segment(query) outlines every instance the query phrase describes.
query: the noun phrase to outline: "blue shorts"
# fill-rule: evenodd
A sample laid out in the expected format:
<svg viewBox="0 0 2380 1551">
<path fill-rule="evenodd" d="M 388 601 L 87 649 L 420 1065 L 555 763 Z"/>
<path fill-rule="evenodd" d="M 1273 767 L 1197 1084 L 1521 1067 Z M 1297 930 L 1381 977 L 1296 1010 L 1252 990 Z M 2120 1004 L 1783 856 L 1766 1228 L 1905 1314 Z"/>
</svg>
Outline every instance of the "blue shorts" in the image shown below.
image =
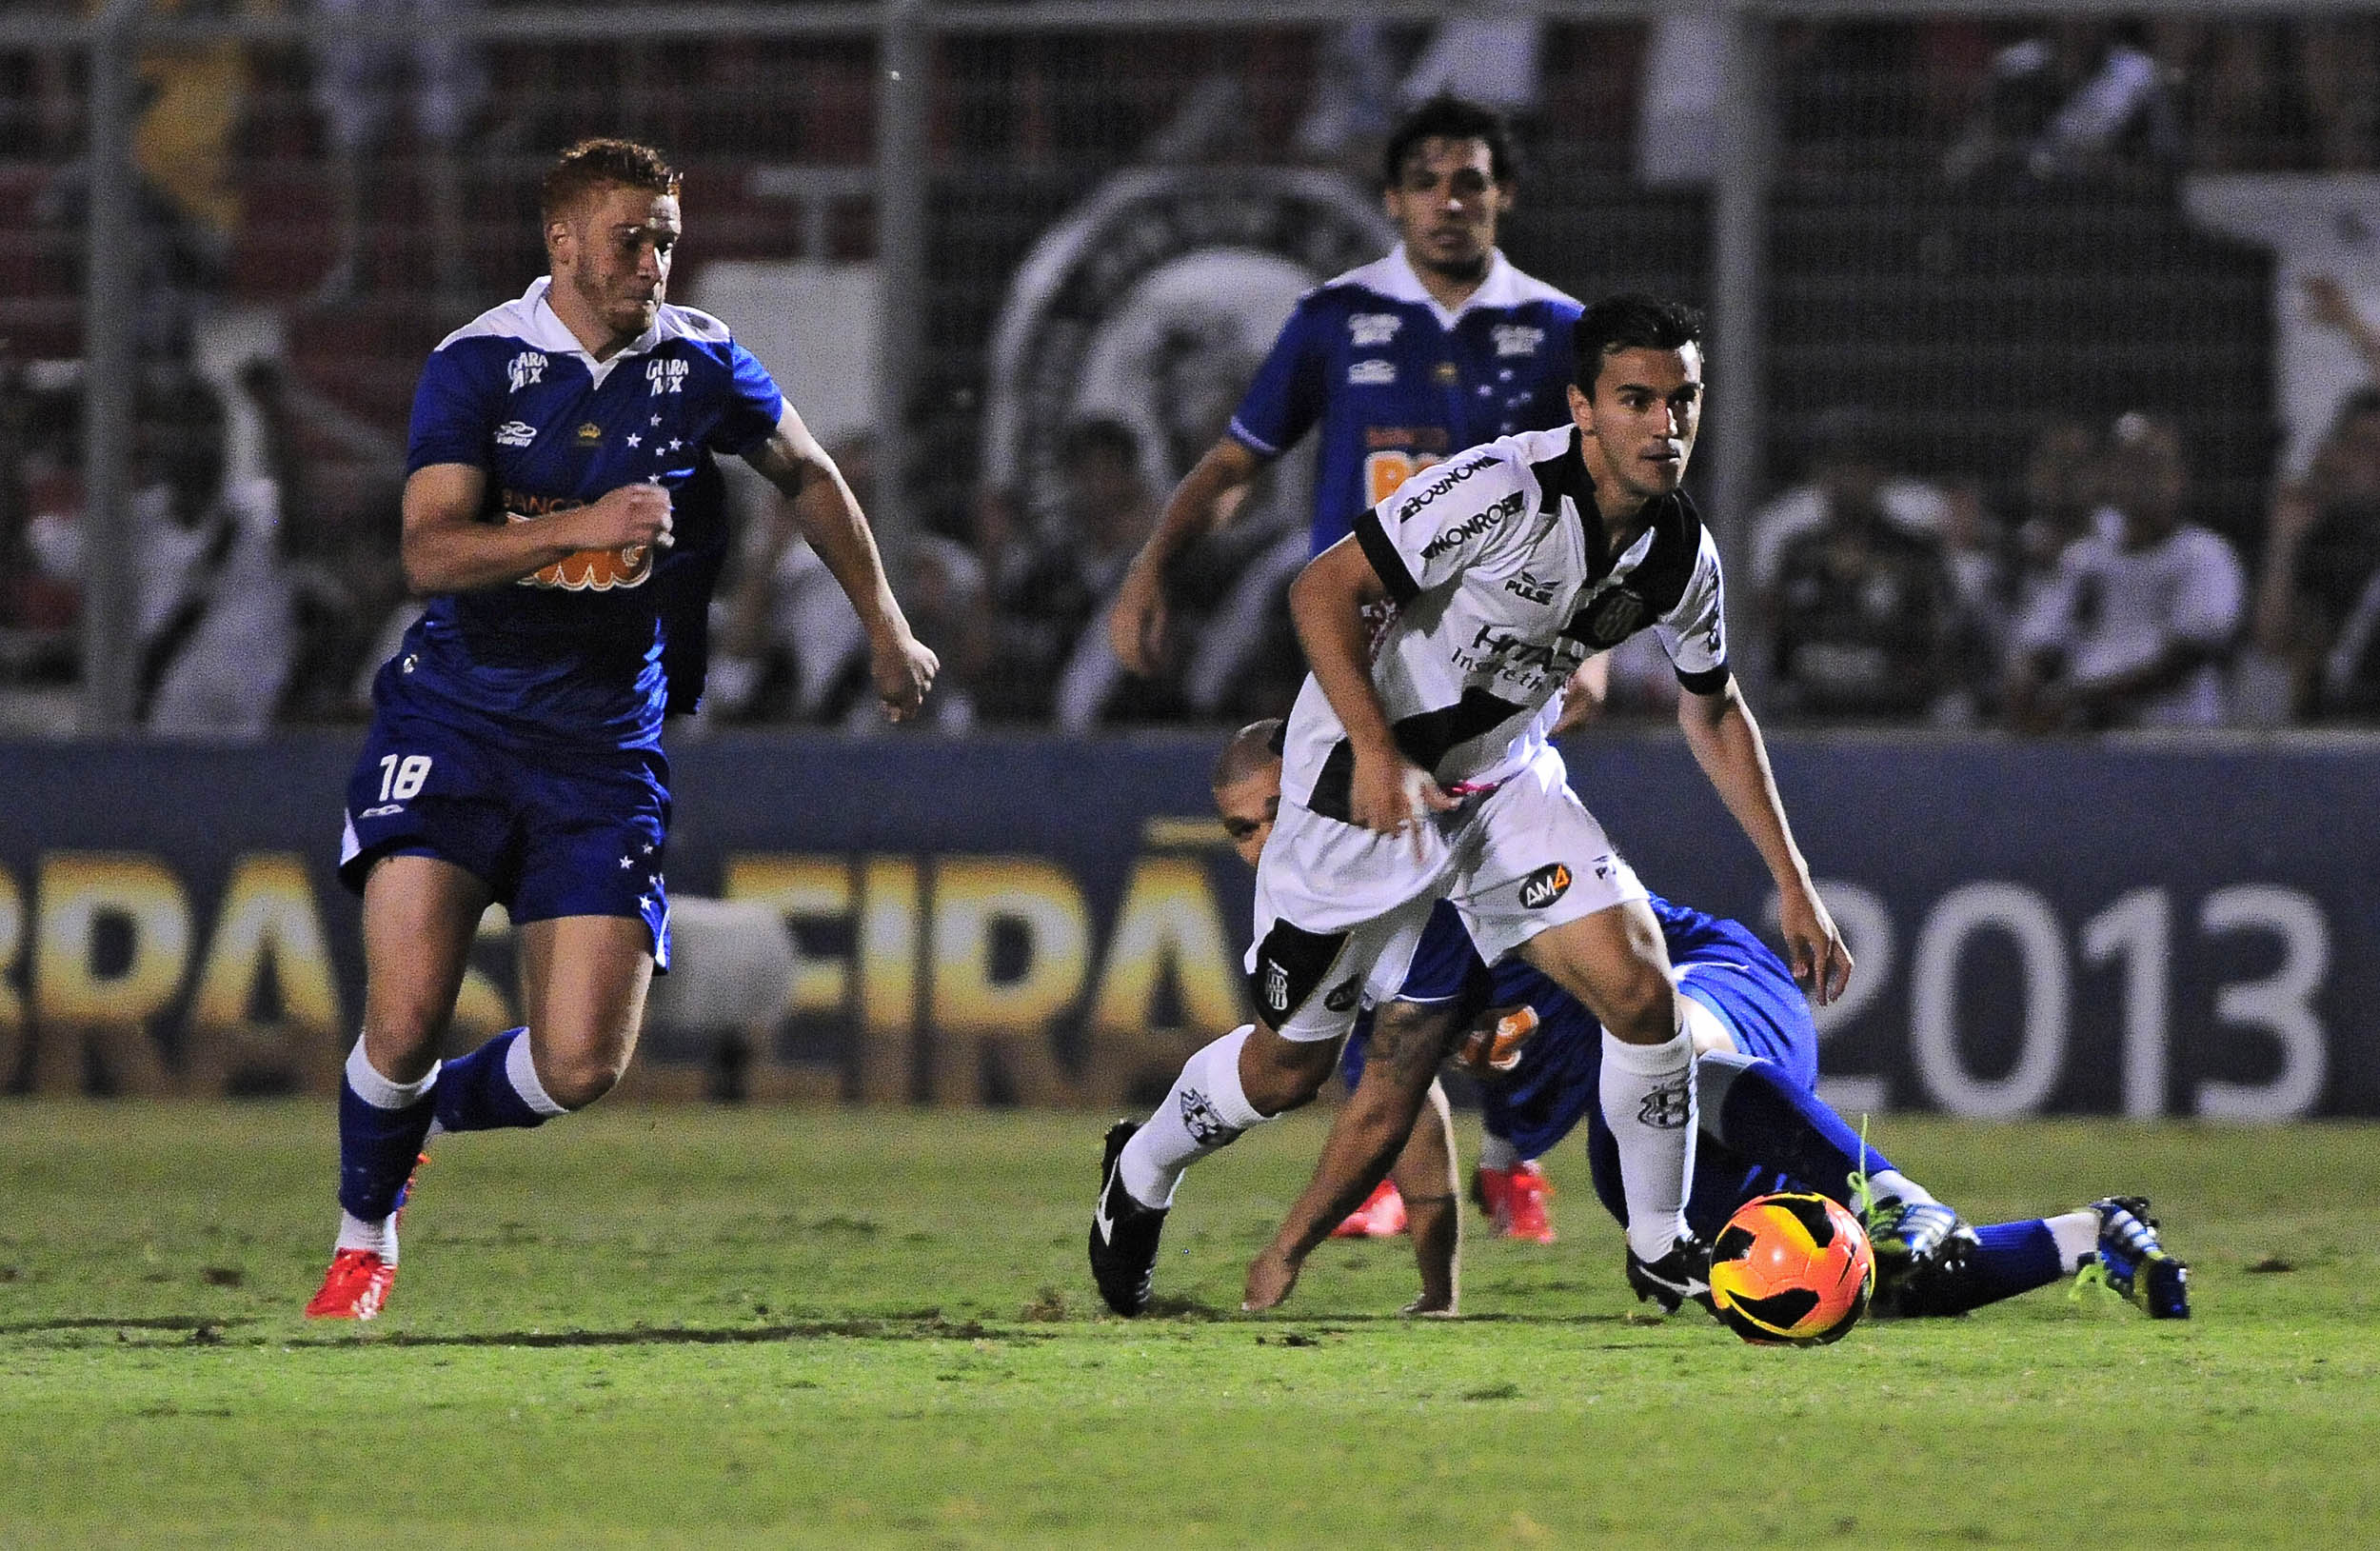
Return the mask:
<svg viewBox="0 0 2380 1551">
<path fill-rule="evenodd" d="M 656 970 L 668 968 L 668 909 L 663 865 L 670 805 L 665 756 L 653 747 L 559 751 L 491 739 L 486 733 L 385 703 L 370 730 L 348 785 L 339 876 L 358 895 L 373 864 L 388 855 L 426 855 L 460 866 L 484 882 L 516 923 L 573 916 L 623 916 L 642 919 L 651 933 Z"/>
<path fill-rule="evenodd" d="M 1396 1000 L 1433 1004 L 1464 1002 L 1470 1010 L 1487 1005 L 1490 974 L 1454 905 L 1442 899 L 1433 907 Z M 1366 1008 L 1358 1021 L 1342 1050 L 1340 1067 L 1345 1087 L 1352 1092 L 1361 1077 L 1372 1025 L 1372 1011 Z"/>
</svg>

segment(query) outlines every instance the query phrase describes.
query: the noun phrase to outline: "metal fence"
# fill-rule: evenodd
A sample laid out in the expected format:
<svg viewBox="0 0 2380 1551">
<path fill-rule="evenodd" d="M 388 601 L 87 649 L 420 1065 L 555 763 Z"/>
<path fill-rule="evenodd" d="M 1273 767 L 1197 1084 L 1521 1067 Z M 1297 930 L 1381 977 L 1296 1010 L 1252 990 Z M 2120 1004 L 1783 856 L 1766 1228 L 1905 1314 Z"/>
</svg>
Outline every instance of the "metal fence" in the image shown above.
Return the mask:
<svg viewBox="0 0 2380 1551">
<path fill-rule="evenodd" d="M 2191 202 L 2227 177 L 2334 176 L 2371 166 L 2380 102 L 2372 22 L 2343 5 L 2132 6 L 2174 117 L 2076 149 L 2071 168 L 1993 136 L 1989 90 L 2013 44 L 2050 50 L 2101 23 L 2095 8 L 1780 0 L 1712 5 L 1554 3 L 1482 10 L 1239 0 L 537 7 L 453 0 L 326 0 L 312 8 L 117 0 L 96 10 L 25 5 L 0 18 L 1 334 L 13 399 L 15 610 L 0 669 L 82 696 L 84 731 L 133 726 L 144 634 L 133 510 L 147 368 L 177 356 L 216 376 L 235 423 L 304 452 L 303 551 L 357 594 L 387 589 L 395 467 L 413 374 L 440 334 L 536 273 L 535 177 L 557 147 L 586 132 L 650 137 L 688 169 L 688 257 L 678 286 L 698 301 L 791 284 L 815 300 L 783 348 L 837 370 L 812 389 L 833 428 L 873 431 L 880 527 L 979 540 L 987 486 L 1035 509 L 1033 435 L 1080 400 L 1081 374 L 1125 370 L 1081 335 L 1114 320 L 1031 311 L 1033 268 L 1069 262 L 1052 244 L 1132 176 L 1170 190 L 1073 258 L 1116 288 L 1158 270 L 1175 245 L 1258 250 L 1309 280 L 1369 254 L 1370 160 L 1400 94 L 1438 80 L 1503 99 L 1520 123 L 1529 169 L 1506 247 L 1519 265 L 1580 295 L 1641 286 L 1710 307 L 1716 406 L 1698 473 L 1736 565 L 1748 541 L 1739 515 L 1791 478 L 1823 410 L 1858 401 L 1900 467 L 2013 502 L 2027 447 L 2043 425 L 2144 408 L 2174 416 L 2190 435 L 2200 512 L 2252 555 L 2275 453 L 2273 259 Z M 80 486 L 80 613 L 24 581 L 43 477 Z M 1206 344 L 1209 373 L 1245 356 L 1237 335 Z M 1187 456 L 1150 410 L 1164 477 Z M 254 356 L 285 363 L 269 384 L 241 376 Z"/>
</svg>

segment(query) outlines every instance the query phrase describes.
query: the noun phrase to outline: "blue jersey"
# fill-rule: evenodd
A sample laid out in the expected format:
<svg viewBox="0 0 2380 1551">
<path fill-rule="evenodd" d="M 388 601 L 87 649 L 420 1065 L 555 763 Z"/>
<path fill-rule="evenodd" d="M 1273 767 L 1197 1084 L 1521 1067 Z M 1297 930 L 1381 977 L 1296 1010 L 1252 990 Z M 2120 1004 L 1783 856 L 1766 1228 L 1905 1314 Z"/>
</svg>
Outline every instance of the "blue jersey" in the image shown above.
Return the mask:
<svg viewBox="0 0 2380 1551">
<path fill-rule="evenodd" d="M 1311 548 L 1318 554 L 1349 533 L 1358 515 L 1384 499 L 1418 469 L 1501 436 L 1565 424 L 1573 358 L 1572 328 L 1582 308 L 1575 299 L 1520 272 L 1497 252 L 1483 284 L 1452 314 L 1429 297 L 1401 246 L 1380 260 L 1342 275 L 1301 297 L 1229 425 L 1233 437 L 1267 458 L 1284 452 L 1319 421 L 1322 426 Z"/>
<path fill-rule="evenodd" d="M 664 304 L 650 330 L 606 361 L 596 363 L 553 312 L 543 277 L 523 297 L 492 309 L 445 340 L 429 358 L 417 389 L 408 440 L 407 472 L 436 464 L 466 464 L 486 473 L 486 523 L 534 522 L 637 482 L 656 482 L 671 493 L 674 545 L 578 552 L 516 583 L 435 598 L 380 680 L 376 700 L 429 716 L 480 722 L 521 741 L 622 748 L 655 747 L 664 711 L 691 711 L 703 686 L 709 598 L 728 547 L 724 482 L 713 454 L 743 454 L 762 443 L 779 423 L 783 400 L 766 370 L 708 314 Z"/>
</svg>

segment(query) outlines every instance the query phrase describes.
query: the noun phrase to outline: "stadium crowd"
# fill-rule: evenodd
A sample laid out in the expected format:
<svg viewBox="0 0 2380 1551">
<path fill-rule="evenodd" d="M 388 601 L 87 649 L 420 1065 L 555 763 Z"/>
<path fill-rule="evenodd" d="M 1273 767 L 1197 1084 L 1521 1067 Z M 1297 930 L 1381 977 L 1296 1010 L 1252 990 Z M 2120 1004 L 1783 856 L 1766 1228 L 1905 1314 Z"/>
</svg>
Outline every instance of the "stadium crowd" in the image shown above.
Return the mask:
<svg viewBox="0 0 2380 1551">
<path fill-rule="evenodd" d="M 630 110 L 696 167 L 688 202 L 705 220 L 690 258 L 781 250 L 787 237 L 724 169 L 758 159 L 861 162 L 867 49 L 689 50 L 652 65 L 665 85 L 572 82 L 566 47 L 463 44 L 436 19 L 480 9 L 468 0 L 316 0 L 322 12 L 425 17 L 418 48 L 158 47 L 142 57 L 142 376 L 134 448 L 144 726 L 164 736 L 250 737 L 276 724 L 358 721 L 372 670 L 412 615 L 394 561 L 403 398 L 423 348 L 454 324 L 453 302 L 534 271 L 466 212 L 553 145 Z M 2057 730 L 2380 719 L 2380 388 L 2356 391 L 2301 470 L 2274 457 L 2265 407 L 2209 406 L 2184 328 L 2153 379 L 2099 385 L 2082 403 L 1999 402 L 1990 438 L 1937 435 L 1856 364 L 1816 379 L 1779 368 L 1772 451 L 1780 491 L 1744 522 L 1746 659 L 1775 721 Z M 2124 277 L 2138 251 L 2099 252 L 2084 206 L 2135 206 L 2177 226 L 2175 180 L 2196 172 L 2361 172 L 2380 164 L 2380 20 L 2347 14 L 2309 19 L 1781 24 L 1776 48 L 1787 186 L 1820 208 L 1878 185 L 1921 190 L 1908 268 L 1954 303 L 1967 275 L 2021 257 Z M 1512 241 L 1532 271 L 1584 296 L 1604 279 L 1559 266 L 1557 179 L 1603 189 L 1693 182 L 1708 43 L 1678 24 L 1583 26 L 1517 22 L 1199 38 L 1156 65 L 1133 34 L 990 38 L 951 55 L 951 108 L 933 127 L 942 157 L 1039 182 L 1053 221 L 1097 172 L 1153 160 L 1298 160 L 1375 177 L 1379 135 L 1418 96 L 1451 88 L 1509 111 L 1528 155 Z M 1122 417 L 1081 416 L 1061 435 L 1062 501 L 987 483 L 974 443 L 982 360 L 963 354 L 929 372 L 915 436 L 929 467 L 883 470 L 863 433 L 834 449 L 863 504 L 898 473 L 917 516 L 892 558 L 918 633 L 944 665 L 925 729 L 1242 722 L 1283 711 L 1300 677 L 1284 601 L 1304 517 L 1259 485 L 1245 519 L 1199 541 L 1166 570 L 1182 630 L 1156 676 L 1131 673 L 1105 642 L 1107 611 L 1186 464 Z M 61 53 L 0 57 L 9 184 L 26 194 L 17 259 L 0 278 L 0 726 L 28 732 L 71 725 L 79 580 L 79 390 L 69 327 L 82 205 L 80 83 Z M 724 724 L 876 726 L 859 627 L 773 490 L 739 484 L 745 536 L 714 621 L 722 654 L 705 719 Z M 2302 305 L 2380 376 L 2380 323 L 2341 285 L 2314 276 Z M 1676 691 L 1658 662 L 1615 659 L 1605 714 L 1664 713 Z M 987 297 L 943 305 L 936 326 L 986 333 Z M 790 110 L 770 68 L 809 83 Z M 2027 324 L 2043 339 L 2073 321 L 2046 312 Z M 979 263 L 943 238 L 938 266 Z"/>
</svg>

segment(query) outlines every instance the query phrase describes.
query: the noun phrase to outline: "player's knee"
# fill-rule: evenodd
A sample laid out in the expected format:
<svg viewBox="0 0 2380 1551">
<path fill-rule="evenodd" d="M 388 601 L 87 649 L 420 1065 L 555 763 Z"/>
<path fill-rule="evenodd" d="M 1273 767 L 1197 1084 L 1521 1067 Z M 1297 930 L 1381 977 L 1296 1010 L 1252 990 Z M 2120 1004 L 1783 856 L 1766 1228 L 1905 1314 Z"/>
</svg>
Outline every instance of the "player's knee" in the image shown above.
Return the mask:
<svg viewBox="0 0 2380 1551">
<path fill-rule="evenodd" d="M 552 1058 L 540 1078 L 553 1101 L 566 1109 L 576 1111 L 601 1099 L 617 1085 L 625 1069 L 625 1056 L 586 1050 Z"/>
<path fill-rule="evenodd" d="M 1623 1043 L 1636 1044 L 1662 1044 L 1677 1034 L 1676 992 L 1667 976 L 1647 965 L 1605 989 L 1600 1009 L 1605 1027 Z"/>
<path fill-rule="evenodd" d="M 1242 1090 L 1251 1106 L 1268 1118 L 1303 1105 L 1314 1099 L 1338 1065 L 1338 1043 L 1333 1041 L 1292 1042 L 1259 1025 L 1242 1047 L 1239 1069 Z"/>
</svg>

